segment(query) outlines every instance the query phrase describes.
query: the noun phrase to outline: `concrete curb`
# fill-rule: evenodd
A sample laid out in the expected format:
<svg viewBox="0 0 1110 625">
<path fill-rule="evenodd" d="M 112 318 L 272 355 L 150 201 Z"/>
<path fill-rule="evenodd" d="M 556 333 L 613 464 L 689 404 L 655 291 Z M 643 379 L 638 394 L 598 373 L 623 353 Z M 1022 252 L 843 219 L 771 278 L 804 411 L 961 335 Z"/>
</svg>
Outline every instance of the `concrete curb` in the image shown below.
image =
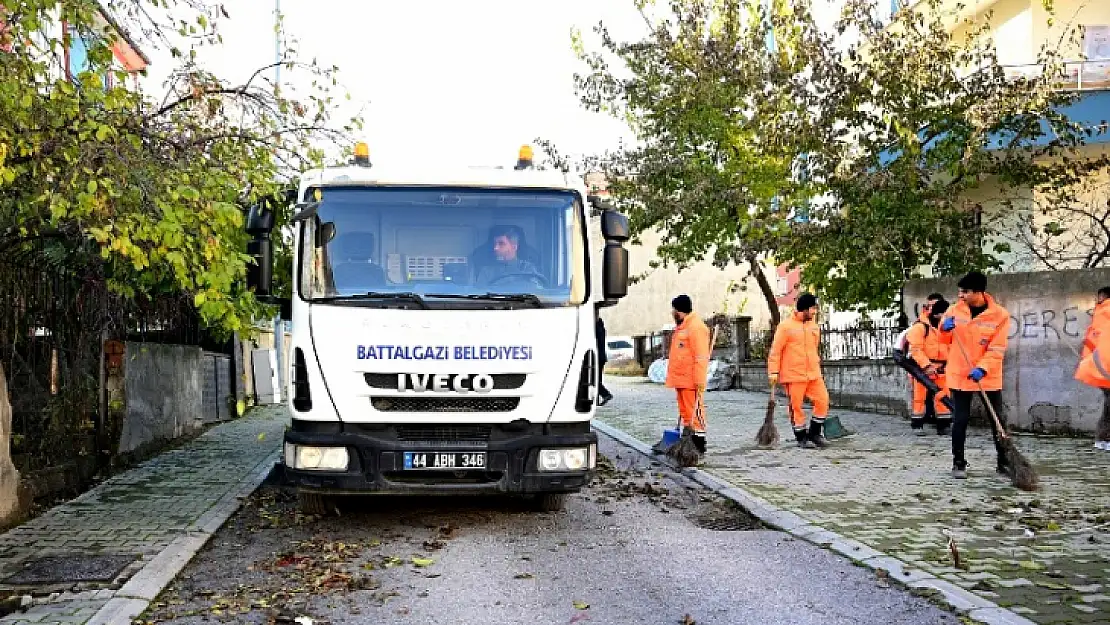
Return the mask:
<svg viewBox="0 0 1110 625">
<path fill-rule="evenodd" d="M 142 614 L 163 589 L 174 579 L 211 537 L 240 507 L 242 499 L 250 495 L 266 478 L 271 472 L 280 452 L 278 448 L 255 466 L 242 481 L 219 500 L 188 528 L 186 534 L 176 539 L 148 562 L 122 587 L 114 593 L 111 599 L 87 621 L 85 625 L 130 625 L 133 619 Z"/>
<path fill-rule="evenodd" d="M 882 569 L 888 578 L 912 590 L 933 591 L 956 613 L 987 625 L 1037 625 L 1033 621 L 927 572 L 914 568 L 899 560 L 858 541 L 850 539 L 810 523 L 796 514 L 778 507 L 736 485 L 730 483 L 701 469 L 673 467 L 676 471 L 717 494 L 732 500 L 768 526 L 838 553 L 861 565 L 877 571 Z M 666 462 L 652 452 L 651 447 L 623 431 L 600 422 L 596 418 L 591 422 L 594 429 L 625 446 L 657 461 Z"/>
</svg>

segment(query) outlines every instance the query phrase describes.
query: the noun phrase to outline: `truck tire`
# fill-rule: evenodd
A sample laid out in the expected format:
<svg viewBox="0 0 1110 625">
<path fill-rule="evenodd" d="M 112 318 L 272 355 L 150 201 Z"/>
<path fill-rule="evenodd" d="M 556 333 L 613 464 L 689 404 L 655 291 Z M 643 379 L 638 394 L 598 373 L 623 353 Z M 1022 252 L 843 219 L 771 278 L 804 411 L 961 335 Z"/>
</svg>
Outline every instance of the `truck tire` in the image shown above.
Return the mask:
<svg viewBox="0 0 1110 625">
<path fill-rule="evenodd" d="M 312 492 L 298 491 L 298 507 L 301 512 L 308 515 L 321 516 L 327 516 L 333 512 L 333 503 L 332 498 L 322 494 Z"/>
<path fill-rule="evenodd" d="M 565 493 L 549 493 L 536 495 L 534 504 L 537 510 L 541 512 L 559 512 L 564 510 L 567 497 Z"/>
</svg>

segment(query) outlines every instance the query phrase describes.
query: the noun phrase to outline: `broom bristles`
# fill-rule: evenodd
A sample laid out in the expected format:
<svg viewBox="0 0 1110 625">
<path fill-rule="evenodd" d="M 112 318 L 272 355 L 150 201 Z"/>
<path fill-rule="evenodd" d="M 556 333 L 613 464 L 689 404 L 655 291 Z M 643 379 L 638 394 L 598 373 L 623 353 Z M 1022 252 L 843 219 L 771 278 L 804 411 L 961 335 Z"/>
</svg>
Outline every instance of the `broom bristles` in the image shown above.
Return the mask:
<svg viewBox="0 0 1110 625">
<path fill-rule="evenodd" d="M 1002 443 L 1008 466 L 1011 480 L 1014 486 L 1025 491 L 1035 491 L 1038 487 L 1038 476 L 1032 465 L 1024 455 L 1019 451 L 1011 438 L 1005 437 Z"/>
<path fill-rule="evenodd" d="M 681 467 L 695 467 L 701 458 L 701 455 L 690 433 L 684 432 L 677 442 L 670 446 L 666 451 L 667 456 L 674 459 Z"/>
<path fill-rule="evenodd" d="M 756 442 L 761 447 L 770 447 L 775 445 L 779 440 L 779 434 L 774 423 L 774 418 L 775 402 L 773 398 L 768 404 L 764 422 L 759 429 L 756 436 Z"/>
</svg>

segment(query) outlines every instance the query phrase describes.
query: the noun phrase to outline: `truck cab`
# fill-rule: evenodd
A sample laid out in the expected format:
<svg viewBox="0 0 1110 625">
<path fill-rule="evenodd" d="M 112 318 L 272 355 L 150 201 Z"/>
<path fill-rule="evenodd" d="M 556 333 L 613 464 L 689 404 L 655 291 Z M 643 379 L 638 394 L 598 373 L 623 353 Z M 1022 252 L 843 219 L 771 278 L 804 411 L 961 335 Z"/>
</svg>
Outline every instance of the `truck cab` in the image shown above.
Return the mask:
<svg viewBox="0 0 1110 625">
<path fill-rule="evenodd" d="M 329 511 L 331 496 L 379 493 L 439 494 L 504 493 L 529 496 L 544 511 L 561 510 L 566 497 L 587 485 L 596 467 L 597 437 L 590 427 L 596 404 L 599 363 L 594 321 L 597 309 L 626 295 L 628 219 L 587 196 L 581 179 L 532 167 L 530 147 L 524 145 L 514 168 L 395 168 L 370 164 L 365 144 L 358 144 L 351 164 L 308 171 L 301 176 L 293 220 L 295 248 L 291 300 L 280 304 L 292 321 L 289 406 L 291 423 L 285 435 L 281 467 L 286 481 L 297 488 L 302 508 L 315 514 Z M 247 222 L 255 238 L 251 250 L 261 268 L 252 286 L 259 298 L 269 298 L 266 214 L 256 207 Z M 597 213 L 600 233 L 589 226 Z"/>
</svg>

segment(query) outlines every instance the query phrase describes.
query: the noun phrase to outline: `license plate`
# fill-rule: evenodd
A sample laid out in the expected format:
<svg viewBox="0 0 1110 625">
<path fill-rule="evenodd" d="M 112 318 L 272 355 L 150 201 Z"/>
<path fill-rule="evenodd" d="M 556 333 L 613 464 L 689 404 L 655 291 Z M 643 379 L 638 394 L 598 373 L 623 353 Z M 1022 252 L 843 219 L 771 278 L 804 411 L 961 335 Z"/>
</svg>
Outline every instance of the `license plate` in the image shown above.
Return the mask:
<svg viewBox="0 0 1110 625">
<path fill-rule="evenodd" d="M 404 452 L 404 470 L 451 470 L 484 469 L 486 465 L 486 454 L 482 452 Z"/>
</svg>

